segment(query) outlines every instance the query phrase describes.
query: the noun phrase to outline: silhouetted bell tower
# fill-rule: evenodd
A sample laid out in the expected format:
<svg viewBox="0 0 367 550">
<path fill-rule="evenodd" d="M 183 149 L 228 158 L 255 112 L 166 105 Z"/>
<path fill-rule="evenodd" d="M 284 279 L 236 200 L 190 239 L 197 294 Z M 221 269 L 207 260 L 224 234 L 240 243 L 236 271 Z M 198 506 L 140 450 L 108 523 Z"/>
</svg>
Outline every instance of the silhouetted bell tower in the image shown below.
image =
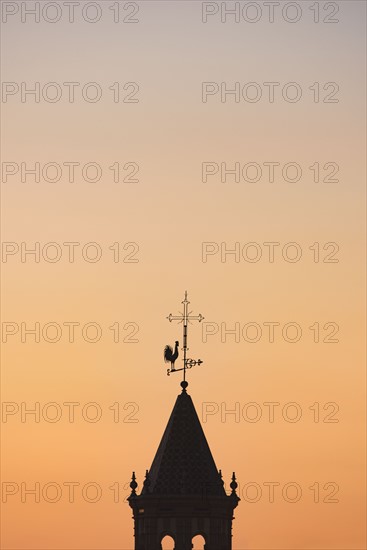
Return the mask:
<svg viewBox="0 0 367 550">
<path fill-rule="evenodd" d="M 175 550 L 192 550 L 192 538 L 197 535 L 202 535 L 205 540 L 205 550 L 232 550 L 232 528 L 233 512 L 240 499 L 236 493 L 237 484 L 234 473 L 230 486 L 232 491 L 230 495 L 225 493 L 221 472 L 217 470 L 215 463 L 191 398 L 187 393 L 187 381 L 181 382 L 182 392 L 177 399 L 151 467 L 147 472 L 141 493 L 137 493 L 138 486 L 134 472 L 130 486 L 132 491 L 128 500 L 133 513 L 135 536 L 135 550 L 162 550 L 161 540 L 168 534 L 175 540 Z"/>
</svg>

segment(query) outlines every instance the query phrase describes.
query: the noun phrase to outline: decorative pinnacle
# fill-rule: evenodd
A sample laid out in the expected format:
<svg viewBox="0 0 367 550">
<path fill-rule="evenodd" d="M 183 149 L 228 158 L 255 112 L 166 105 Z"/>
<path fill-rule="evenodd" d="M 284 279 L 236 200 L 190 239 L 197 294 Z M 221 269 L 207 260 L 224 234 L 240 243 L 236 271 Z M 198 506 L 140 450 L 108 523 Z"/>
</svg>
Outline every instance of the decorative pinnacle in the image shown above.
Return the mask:
<svg viewBox="0 0 367 550">
<path fill-rule="evenodd" d="M 233 472 L 232 479 L 230 486 L 232 490 L 232 494 L 236 494 L 236 490 L 238 486 L 236 479 L 235 472 Z"/>
<path fill-rule="evenodd" d="M 132 490 L 130 497 L 136 495 L 136 489 L 138 486 L 136 479 L 135 472 L 133 472 L 132 475 L 132 481 L 130 483 L 130 487 Z"/>
<path fill-rule="evenodd" d="M 224 485 L 223 474 L 222 476 L 222 471 L 221 468 L 218 472 L 221 484 Z"/>
<path fill-rule="evenodd" d="M 149 491 L 149 487 L 151 483 L 150 479 L 149 472 L 147 469 L 146 471 L 144 483 L 144 488 L 146 488 L 148 492 Z"/>
</svg>

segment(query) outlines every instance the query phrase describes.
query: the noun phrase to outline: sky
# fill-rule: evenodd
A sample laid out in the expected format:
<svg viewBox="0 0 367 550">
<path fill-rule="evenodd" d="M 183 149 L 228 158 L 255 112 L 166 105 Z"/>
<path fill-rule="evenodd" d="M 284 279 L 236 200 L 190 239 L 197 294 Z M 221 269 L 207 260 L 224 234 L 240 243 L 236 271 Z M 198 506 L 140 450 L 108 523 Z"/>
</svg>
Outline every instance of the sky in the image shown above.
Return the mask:
<svg viewBox="0 0 367 550">
<path fill-rule="evenodd" d="M 191 311 L 206 318 L 189 326 L 189 356 L 204 362 L 187 373 L 190 391 L 215 460 L 228 487 L 235 470 L 241 501 L 235 512 L 233 550 L 359 550 L 365 548 L 365 187 L 365 3 L 361 1 L 317 2 L 204 2 L 196 1 L 84 2 L 2 2 L 1 74 L 2 80 L 2 309 L 2 547 L 9 550 L 132 550 L 134 544 L 128 485 L 134 470 L 140 487 L 152 461 L 180 388 L 180 374 L 166 375 L 163 348 L 182 340 L 182 325 L 167 321 L 168 314 L 178 315 L 187 289 Z"/>
</svg>

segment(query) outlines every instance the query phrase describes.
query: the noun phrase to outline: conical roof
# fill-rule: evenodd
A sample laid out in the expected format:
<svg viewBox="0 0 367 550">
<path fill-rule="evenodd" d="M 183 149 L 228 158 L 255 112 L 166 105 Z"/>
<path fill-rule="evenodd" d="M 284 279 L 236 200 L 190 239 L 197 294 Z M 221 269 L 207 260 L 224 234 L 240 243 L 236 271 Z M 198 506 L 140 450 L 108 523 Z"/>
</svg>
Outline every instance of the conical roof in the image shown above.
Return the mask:
<svg viewBox="0 0 367 550">
<path fill-rule="evenodd" d="M 178 396 L 153 462 L 146 482 L 141 494 L 170 495 L 216 495 L 221 496 L 225 495 L 222 478 L 217 469 L 199 419 L 192 400 L 183 385 L 183 392 Z"/>
</svg>

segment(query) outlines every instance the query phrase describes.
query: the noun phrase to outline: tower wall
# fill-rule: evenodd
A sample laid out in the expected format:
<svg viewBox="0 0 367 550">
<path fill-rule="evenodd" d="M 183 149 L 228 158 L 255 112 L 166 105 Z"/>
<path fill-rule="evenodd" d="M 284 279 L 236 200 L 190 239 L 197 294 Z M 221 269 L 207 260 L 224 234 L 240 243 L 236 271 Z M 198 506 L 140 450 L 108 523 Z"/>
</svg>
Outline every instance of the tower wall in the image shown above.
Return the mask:
<svg viewBox="0 0 367 550">
<path fill-rule="evenodd" d="M 134 511 L 135 535 L 135 550 L 161 550 L 161 541 L 165 535 L 170 535 L 175 541 L 175 550 L 192 550 L 192 539 L 197 535 L 202 535 L 206 541 L 205 550 L 232 550 L 232 529 L 233 509 L 237 505 L 238 497 L 228 496 L 206 500 L 204 510 L 202 501 L 199 502 L 196 498 L 184 497 L 178 499 L 174 497 L 165 496 L 158 500 L 153 498 L 151 504 L 149 497 L 137 496 L 128 500 Z"/>
</svg>

